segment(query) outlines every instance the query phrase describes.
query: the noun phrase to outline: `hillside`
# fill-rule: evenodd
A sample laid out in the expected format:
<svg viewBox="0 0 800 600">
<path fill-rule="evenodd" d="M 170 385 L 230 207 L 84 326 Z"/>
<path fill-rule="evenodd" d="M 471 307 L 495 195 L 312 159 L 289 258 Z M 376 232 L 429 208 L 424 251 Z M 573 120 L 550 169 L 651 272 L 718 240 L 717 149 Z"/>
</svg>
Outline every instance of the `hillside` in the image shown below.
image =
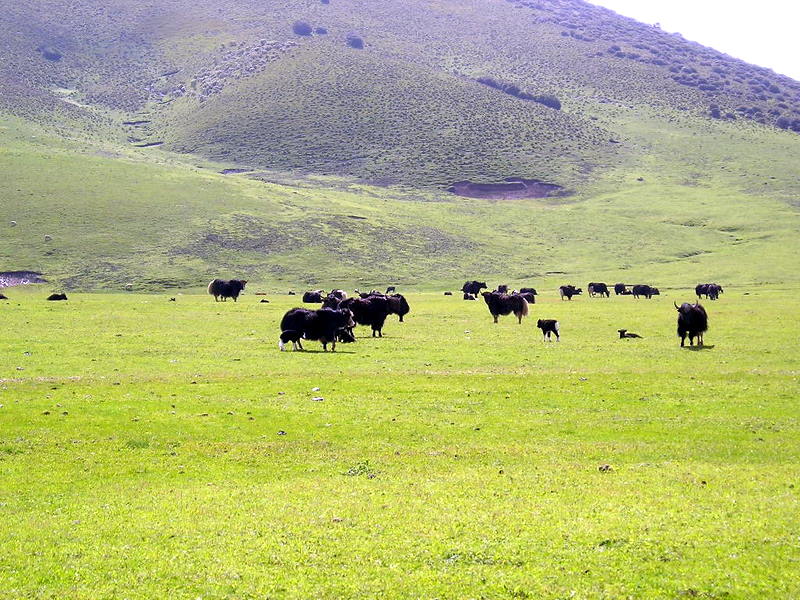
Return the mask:
<svg viewBox="0 0 800 600">
<path fill-rule="evenodd" d="M 309 283 L 449 285 L 477 275 L 522 281 L 568 277 L 653 279 L 677 285 L 688 279 L 726 279 L 744 282 L 797 280 L 792 258 L 797 249 L 800 139 L 800 83 L 578 0 L 373 3 L 365 0 L 175 2 L 110 0 L 104 4 L 40 0 L 9 6 L 0 17 L 0 115 L 0 165 L 6 175 L 0 182 L 0 259 L 5 270 L 39 270 L 65 288 L 106 289 L 133 283 L 141 290 L 194 287 L 212 275 L 241 273 L 276 287 Z M 447 189 L 484 191 L 509 177 L 546 182 L 520 191 L 517 182 L 496 189 L 546 197 L 508 200 L 458 197 Z"/>
</svg>

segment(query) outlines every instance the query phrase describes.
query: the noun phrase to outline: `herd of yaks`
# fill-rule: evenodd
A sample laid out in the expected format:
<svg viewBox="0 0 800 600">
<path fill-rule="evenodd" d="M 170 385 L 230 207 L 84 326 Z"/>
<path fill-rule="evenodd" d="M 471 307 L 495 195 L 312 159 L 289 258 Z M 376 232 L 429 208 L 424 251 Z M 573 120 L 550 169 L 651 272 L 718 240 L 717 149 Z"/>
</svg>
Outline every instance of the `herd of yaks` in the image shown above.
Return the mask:
<svg viewBox="0 0 800 600">
<path fill-rule="evenodd" d="M 353 330 L 356 324 L 371 326 L 373 336 L 382 337 L 382 329 L 388 314 L 398 314 L 400 322 L 410 310 L 407 300 L 391 286 L 384 293 L 376 290 L 366 293 L 356 292 L 357 296 L 349 298 L 344 290 L 333 290 L 327 294 L 322 290 L 306 291 L 302 298 L 305 303 L 322 303 L 322 308 L 315 310 L 296 308 L 289 310 L 281 320 L 279 346 L 282 351 L 290 341 L 294 350 L 302 350 L 302 340 L 316 340 L 321 342 L 325 352 L 329 343 L 333 352 L 337 342 L 347 343 L 355 341 Z M 523 317 L 528 315 L 528 305 L 534 303 L 537 292 L 534 288 L 522 288 L 509 293 L 507 285 L 502 285 L 493 291 L 480 292 L 488 287 L 485 282 L 466 281 L 462 289 L 465 300 L 474 300 L 479 293 L 483 298 L 495 322 L 501 316 L 513 313 L 521 324 Z M 684 347 L 687 336 L 692 347 L 696 338 L 699 346 L 703 344 L 703 335 L 708 329 L 708 315 L 699 302 L 701 296 L 715 301 L 724 290 L 716 283 L 697 284 L 695 290 L 699 301 L 694 303 L 674 304 L 678 314 L 677 332 Z M 208 285 L 208 291 L 217 301 L 232 298 L 236 301 L 247 280 L 225 280 L 215 279 Z M 614 286 L 615 294 L 649 298 L 660 293 L 658 288 L 643 284 L 633 285 L 629 291 L 627 284 L 619 283 Z M 538 319 L 537 324 L 545 341 L 551 341 L 553 336 L 560 342 L 560 325 L 556 319 Z M 587 287 L 590 296 L 611 297 L 606 283 L 590 282 Z M 562 300 L 581 294 L 583 290 L 572 285 L 561 285 L 559 291 Z M 619 328 L 619 338 L 641 338 L 638 334 Z"/>
<path fill-rule="evenodd" d="M 399 315 L 399 322 L 410 312 L 410 307 L 405 297 L 390 286 L 385 293 L 375 290 L 350 297 L 342 290 L 333 290 L 326 295 L 323 290 L 305 292 L 302 298 L 304 303 L 322 303 L 321 309 L 294 308 L 286 312 L 281 320 L 279 346 L 282 351 L 290 341 L 294 350 L 303 350 L 302 340 L 315 340 L 321 342 L 325 352 L 329 343 L 333 352 L 337 342 L 346 343 L 355 342 L 354 329 L 356 325 L 371 326 L 373 337 L 382 337 L 382 329 L 388 315 Z M 465 300 L 475 300 L 478 294 L 482 296 L 495 322 L 501 316 L 514 314 L 520 324 L 523 317 L 528 315 L 528 305 L 535 303 L 537 291 L 530 287 L 508 292 L 508 285 L 501 285 L 493 291 L 480 292 L 487 287 L 486 282 L 467 281 L 462 288 Z M 677 332 L 684 347 L 687 336 L 692 347 L 696 338 L 699 346 L 703 344 L 703 334 L 708 330 L 708 316 L 699 299 L 704 296 L 710 300 L 717 300 L 724 290 L 718 283 L 697 284 L 695 291 L 699 301 L 693 303 L 674 304 L 678 314 Z M 237 300 L 247 284 L 246 280 L 230 280 L 214 279 L 209 283 L 208 292 L 216 301 Z M 634 285 L 629 291 L 625 284 L 619 283 L 614 286 L 615 294 L 649 298 L 660 293 L 658 288 L 643 284 Z M 560 325 L 556 319 L 538 319 L 537 325 L 546 341 L 551 341 L 553 336 L 560 342 Z M 606 283 L 590 282 L 587 287 L 590 296 L 611 297 Z M 581 294 L 583 290 L 572 285 L 561 285 L 559 291 L 562 300 Z M 639 338 L 640 336 L 625 329 L 618 329 L 620 338 Z M 66 293 L 53 293 L 46 299 L 52 301 L 67 300 Z M 0 300 L 8 300 L 6 296 L 0 293 Z"/>
</svg>

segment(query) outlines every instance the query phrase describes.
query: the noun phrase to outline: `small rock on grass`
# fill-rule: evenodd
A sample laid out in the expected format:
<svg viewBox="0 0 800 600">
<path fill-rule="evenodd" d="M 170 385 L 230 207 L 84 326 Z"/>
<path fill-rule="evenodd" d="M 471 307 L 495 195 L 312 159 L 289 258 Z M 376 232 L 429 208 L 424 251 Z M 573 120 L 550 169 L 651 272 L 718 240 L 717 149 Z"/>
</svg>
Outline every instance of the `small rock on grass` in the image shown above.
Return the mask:
<svg viewBox="0 0 800 600">
<path fill-rule="evenodd" d="M 322 397 L 312 397 L 311 400 L 316 402 L 320 402 L 324 401 L 324 398 Z"/>
<path fill-rule="evenodd" d="M 613 468 L 608 464 L 603 464 L 598 467 L 599 472 L 609 472 L 613 471 Z"/>
</svg>

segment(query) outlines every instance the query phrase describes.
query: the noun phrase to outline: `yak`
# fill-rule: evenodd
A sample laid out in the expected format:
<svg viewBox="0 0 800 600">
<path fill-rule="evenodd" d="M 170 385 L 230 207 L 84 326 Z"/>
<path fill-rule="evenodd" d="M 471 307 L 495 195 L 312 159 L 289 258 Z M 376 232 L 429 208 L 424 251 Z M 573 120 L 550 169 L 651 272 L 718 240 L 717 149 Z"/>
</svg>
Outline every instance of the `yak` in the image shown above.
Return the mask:
<svg viewBox="0 0 800 600">
<path fill-rule="evenodd" d="M 358 324 L 363 325 L 368 325 L 372 328 L 372 337 L 382 337 L 382 329 L 385 323 L 386 318 L 391 311 L 389 304 L 389 300 L 383 296 L 372 296 L 365 298 L 357 298 L 353 297 L 343 300 L 340 304 L 340 308 L 352 311 L 354 321 Z"/>
<path fill-rule="evenodd" d="M 530 304 L 535 304 L 536 300 L 536 296 L 535 293 L 527 292 L 519 291 L 521 292 L 512 292 L 512 295 L 517 295 L 522 297 Z"/>
<path fill-rule="evenodd" d="M 461 291 L 465 294 L 471 294 L 477 297 L 478 294 L 481 293 L 481 289 L 488 289 L 486 282 L 479 282 L 474 280 L 472 281 L 468 281 L 462 286 Z"/>
<path fill-rule="evenodd" d="M 699 300 L 703 294 L 706 298 L 712 300 L 717 300 L 719 296 L 723 291 L 722 287 L 717 284 L 713 283 L 708 283 L 704 284 L 698 284 L 695 289 L 695 292 Z"/>
<path fill-rule="evenodd" d="M 627 286 L 623 283 L 616 283 L 614 286 L 615 295 L 626 295 L 630 294 L 630 292 L 627 288 Z"/>
<path fill-rule="evenodd" d="M 543 341 L 552 341 L 551 334 L 556 335 L 556 341 L 560 341 L 560 329 L 559 322 L 554 319 L 539 319 L 537 322 L 537 327 L 541 329 L 543 334 Z"/>
<path fill-rule="evenodd" d="M 54 293 L 49 296 L 48 296 L 46 300 L 51 301 L 64 301 L 68 300 L 67 295 L 64 293 Z"/>
<path fill-rule="evenodd" d="M 405 297 L 400 294 L 394 294 L 386 296 L 388 303 L 390 314 L 395 314 L 399 316 L 399 322 L 404 322 L 404 316 L 410 312 L 410 307 Z"/>
<path fill-rule="evenodd" d="M 648 299 L 655 295 L 660 295 L 658 288 L 652 287 L 648 285 L 642 284 L 634 285 L 632 289 L 632 293 L 633 297 L 637 299 L 641 296 L 643 296 Z"/>
<path fill-rule="evenodd" d="M 0 300 L 8 300 L 8 297 L 6 296 L 2 293 L 0 293 Z"/>
<path fill-rule="evenodd" d="M 678 312 L 677 333 L 681 340 L 681 347 L 684 347 L 687 335 L 690 341 L 690 346 L 694 346 L 694 338 L 698 338 L 698 346 L 703 346 L 703 334 L 708 330 L 708 316 L 703 306 L 696 302 L 695 304 L 688 303 L 684 303 L 679 307 L 674 301 L 674 306 Z"/>
<path fill-rule="evenodd" d="M 247 280 L 238 280 L 234 279 L 230 280 L 214 279 L 208 284 L 208 293 L 214 297 L 216 301 L 225 301 L 230 297 L 236 302 L 239 296 L 244 290 Z"/>
<path fill-rule="evenodd" d="M 294 308 L 287 311 L 281 321 L 281 333 L 278 347 L 283 351 L 287 342 L 292 341 L 294 350 L 302 349 L 301 338 L 320 341 L 323 346 L 323 350 L 327 352 L 327 343 L 332 345 L 331 351 L 335 351 L 336 342 L 343 339 L 354 341 L 353 335 L 347 331 L 355 326 L 352 313 L 348 310 L 335 310 L 323 308 L 316 310 L 311 310 L 303 308 Z"/>
<path fill-rule="evenodd" d="M 606 283 L 590 282 L 587 287 L 590 297 L 594 297 L 598 295 L 607 297 L 611 297 Z"/>
<path fill-rule="evenodd" d="M 535 295 L 539 295 L 535 288 L 531 287 L 524 287 L 520 288 L 519 293 L 523 294 L 527 293 Z"/>
<path fill-rule="evenodd" d="M 574 295 L 578 295 L 582 293 L 582 288 L 576 288 L 572 285 L 561 285 L 559 291 L 562 302 L 565 297 L 571 301 L 571 299 Z"/>
<path fill-rule="evenodd" d="M 502 315 L 507 315 L 513 312 L 520 324 L 523 317 L 529 315 L 528 304 L 525 298 L 519 295 L 502 294 L 495 292 L 483 292 L 482 295 L 494 319 L 494 323 L 498 323 L 498 317 Z"/>
<path fill-rule="evenodd" d="M 319 303 L 323 302 L 324 296 L 324 290 L 315 290 L 313 291 L 308 291 L 304 292 L 302 298 L 302 302 L 307 303 Z"/>
</svg>

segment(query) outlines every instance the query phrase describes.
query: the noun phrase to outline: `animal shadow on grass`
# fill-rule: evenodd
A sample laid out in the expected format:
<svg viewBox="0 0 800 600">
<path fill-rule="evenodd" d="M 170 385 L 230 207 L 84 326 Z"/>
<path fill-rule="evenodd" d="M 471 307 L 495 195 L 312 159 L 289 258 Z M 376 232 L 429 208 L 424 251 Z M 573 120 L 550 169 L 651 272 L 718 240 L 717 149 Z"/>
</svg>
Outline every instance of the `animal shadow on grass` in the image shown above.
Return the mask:
<svg viewBox="0 0 800 600">
<path fill-rule="evenodd" d="M 711 350 L 715 348 L 715 345 L 711 344 L 713 345 L 692 346 L 684 347 L 685 350 L 693 351 L 695 352 L 705 350 Z"/>
</svg>

